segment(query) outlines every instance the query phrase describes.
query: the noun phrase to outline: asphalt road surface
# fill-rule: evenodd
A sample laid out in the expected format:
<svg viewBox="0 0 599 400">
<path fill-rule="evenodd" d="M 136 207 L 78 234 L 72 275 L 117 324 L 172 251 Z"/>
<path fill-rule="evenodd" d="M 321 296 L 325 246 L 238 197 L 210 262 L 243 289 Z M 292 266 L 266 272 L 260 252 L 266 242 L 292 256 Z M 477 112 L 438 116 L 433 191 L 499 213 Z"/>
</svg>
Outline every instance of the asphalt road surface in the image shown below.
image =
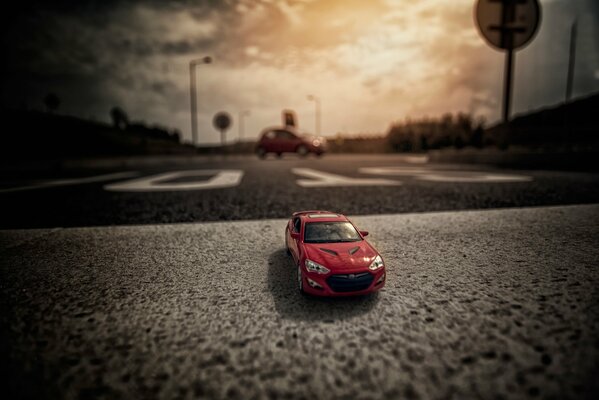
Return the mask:
<svg viewBox="0 0 599 400">
<path fill-rule="evenodd" d="M 328 209 L 348 214 L 359 215 L 554 205 L 599 203 L 599 173 L 546 171 L 500 170 L 482 166 L 431 165 L 418 158 L 395 156 L 331 156 L 318 159 L 311 157 L 302 160 L 294 156 L 281 159 L 271 158 L 261 161 L 254 157 L 200 158 L 188 163 L 119 165 L 114 163 L 93 168 L 24 173 L 5 172 L 0 174 L 0 228 L 39 228 L 258 219 L 267 218 L 283 218 L 300 209 Z"/>
<path fill-rule="evenodd" d="M 599 392 L 599 173 L 511 170 L 479 166 L 428 164 L 421 158 L 393 156 L 330 156 L 318 159 L 199 158 L 182 162 L 159 160 L 95 163 L 57 170 L 0 171 L 0 372 L 3 397 L 41 399 L 220 398 L 260 399 L 507 398 L 596 399 Z M 349 214 L 387 260 L 387 285 L 379 294 L 359 298 L 321 299 L 301 296 L 295 290 L 295 268 L 282 247 L 285 218 L 299 209 L 327 209 Z"/>
<path fill-rule="evenodd" d="M 387 285 L 379 294 L 366 297 L 325 300 L 301 296 L 295 289 L 295 268 L 283 249 L 284 219 L 253 221 L 0 231 L 2 324 L 1 344 L 3 389 L 10 397 L 87 399 L 172 398 L 336 398 L 359 399 L 396 398 L 539 398 L 568 399 L 595 398 L 598 392 L 599 342 L 598 206 L 597 205 L 354 217 L 356 224 L 371 231 L 370 239 L 387 259 Z"/>
</svg>

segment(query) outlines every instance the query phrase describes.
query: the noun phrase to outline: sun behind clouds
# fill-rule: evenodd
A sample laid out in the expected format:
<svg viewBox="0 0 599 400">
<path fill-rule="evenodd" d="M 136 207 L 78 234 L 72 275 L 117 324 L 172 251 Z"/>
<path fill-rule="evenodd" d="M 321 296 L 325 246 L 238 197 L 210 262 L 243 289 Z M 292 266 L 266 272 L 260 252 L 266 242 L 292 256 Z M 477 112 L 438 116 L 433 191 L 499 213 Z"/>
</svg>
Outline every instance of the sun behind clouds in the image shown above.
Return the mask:
<svg viewBox="0 0 599 400">
<path fill-rule="evenodd" d="M 63 98 L 62 112 L 108 120 L 108 110 L 117 104 L 136 119 L 178 128 L 190 140 L 189 81 L 189 60 L 210 55 L 215 63 L 197 68 L 199 125 L 202 142 L 218 142 L 219 135 L 211 126 L 212 116 L 222 109 L 235 115 L 240 110 L 253 110 L 246 122 L 247 136 L 256 136 L 263 127 L 279 123 L 282 108 L 296 109 L 301 129 L 314 131 L 314 103 L 306 100 L 308 94 L 318 95 L 322 102 L 322 131 L 325 135 L 371 133 L 384 133 L 392 121 L 462 111 L 494 121 L 499 118 L 503 73 L 503 54 L 487 46 L 477 33 L 473 19 L 473 0 L 263 0 L 219 2 L 161 1 L 116 1 L 91 7 L 79 6 L 66 9 L 44 3 L 23 15 L 14 26 L 4 27 L 7 46 L 7 72 L 3 77 L 3 103 L 36 104 L 45 93 L 56 92 Z M 543 0 L 543 22 L 534 43 L 516 54 L 514 113 L 561 102 L 566 68 L 569 25 L 575 14 L 579 16 L 579 47 L 575 96 L 599 90 L 598 10 L 592 1 Z"/>
</svg>

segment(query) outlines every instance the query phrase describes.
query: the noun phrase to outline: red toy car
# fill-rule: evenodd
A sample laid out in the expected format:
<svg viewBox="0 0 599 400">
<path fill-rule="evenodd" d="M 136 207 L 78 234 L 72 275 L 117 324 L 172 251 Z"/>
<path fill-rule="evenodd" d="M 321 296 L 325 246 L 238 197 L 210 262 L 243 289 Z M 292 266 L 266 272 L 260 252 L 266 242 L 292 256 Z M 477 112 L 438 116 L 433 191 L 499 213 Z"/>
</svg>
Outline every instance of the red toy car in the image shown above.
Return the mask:
<svg viewBox="0 0 599 400">
<path fill-rule="evenodd" d="M 382 288 L 385 283 L 385 268 L 383 259 L 376 249 L 363 238 L 368 235 L 368 231 L 359 231 L 348 218 L 343 215 L 326 211 L 301 211 L 293 214 L 286 227 L 285 236 L 287 251 L 293 258 L 297 267 L 297 281 L 300 292 L 322 296 L 336 296 L 361 295 L 373 292 Z"/>
<path fill-rule="evenodd" d="M 256 146 L 256 153 L 260 158 L 264 158 L 269 153 L 273 153 L 280 157 L 284 153 L 296 153 L 301 156 L 305 156 L 310 153 L 314 153 L 318 156 L 322 155 L 326 150 L 326 142 L 324 138 L 308 135 L 301 135 L 295 131 L 290 127 L 284 128 L 270 128 L 263 131 L 259 140 Z"/>
</svg>

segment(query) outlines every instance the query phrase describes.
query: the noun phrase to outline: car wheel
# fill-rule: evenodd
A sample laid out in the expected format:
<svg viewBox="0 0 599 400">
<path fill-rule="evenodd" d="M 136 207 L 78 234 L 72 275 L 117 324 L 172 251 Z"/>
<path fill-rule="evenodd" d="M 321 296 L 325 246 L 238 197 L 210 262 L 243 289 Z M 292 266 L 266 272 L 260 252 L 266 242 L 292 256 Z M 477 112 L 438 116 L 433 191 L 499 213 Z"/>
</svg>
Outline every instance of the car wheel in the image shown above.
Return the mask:
<svg viewBox="0 0 599 400">
<path fill-rule="evenodd" d="M 320 158 L 321 157 L 323 156 L 324 152 L 318 152 L 317 151 L 316 156 Z"/>
<path fill-rule="evenodd" d="M 266 150 L 262 147 L 261 147 L 257 149 L 256 154 L 257 154 L 259 158 L 264 159 L 266 156 Z"/>
<path fill-rule="evenodd" d="M 303 294 L 304 292 L 305 294 L 303 287 L 303 278 L 302 274 L 301 267 L 302 266 L 298 265 L 297 270 L 297 279 L 299 292 Z"/>
<path fill-rule="evenodd" d="M 296 150 L 297 154 L 301 156 L 301 157 L 305 157 L 308 153 L 308 148 L 304 145 L 299 145 Z"/>
<path fill-rule="evenodd" d="M 288 246 L 287 235 L 287 231 L 285 231 L 285 245 L 286 253 L 289 257 L 291 254 L 291 253 Z"/>
</svg>

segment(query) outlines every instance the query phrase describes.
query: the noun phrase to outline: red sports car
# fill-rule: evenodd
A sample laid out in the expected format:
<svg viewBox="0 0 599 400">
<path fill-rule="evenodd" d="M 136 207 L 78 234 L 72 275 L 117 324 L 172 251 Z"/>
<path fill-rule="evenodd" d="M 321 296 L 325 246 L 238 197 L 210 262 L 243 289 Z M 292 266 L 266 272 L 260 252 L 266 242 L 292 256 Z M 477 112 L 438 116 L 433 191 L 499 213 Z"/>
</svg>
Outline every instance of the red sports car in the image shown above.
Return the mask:
<svg viewBox="0 0 599 400">
<path fill-rule="evenodd" d="M 359 295 L 370 293 L 381 289 L 385 283 L 385 268 L 383 259 L 376 249 L 363 238 L 368 235 L 368 231 L 359 231 L 348 218 L 343 215 L 326 211 L 302 211 L 294 213 L 286 227 L 285 236 L 287 251 L 293 258 L 297 267 L 297 281 L 300 292 L 322 296 L 336 296 Z"/>
</svg>

